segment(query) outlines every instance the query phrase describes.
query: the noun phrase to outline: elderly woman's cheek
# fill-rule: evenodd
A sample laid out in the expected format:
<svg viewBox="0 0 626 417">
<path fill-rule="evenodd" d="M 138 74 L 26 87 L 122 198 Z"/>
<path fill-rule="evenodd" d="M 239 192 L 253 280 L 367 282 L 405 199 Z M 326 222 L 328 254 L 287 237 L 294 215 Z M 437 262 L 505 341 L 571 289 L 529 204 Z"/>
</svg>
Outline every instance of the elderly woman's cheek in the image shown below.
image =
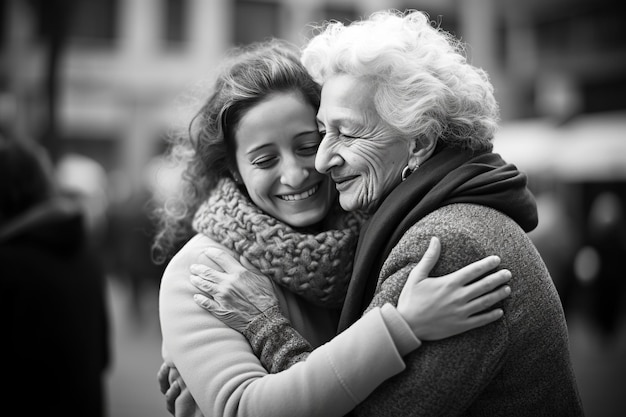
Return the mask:
<svg viewBox="0 0 626 417">
<path fill-rule="evenodd" d="M 380 147 L 370 146 L 362 148 L 359 156 L 360 162 L 361 186 L 356 190 L 354 198 L 358 201 L 361 208 L 368 210 L 375 209 L 381 198 L 385 193 L 385 189 L 388 185 L 388 164 L 381 158 L 383 151 Z"/>
</svg>

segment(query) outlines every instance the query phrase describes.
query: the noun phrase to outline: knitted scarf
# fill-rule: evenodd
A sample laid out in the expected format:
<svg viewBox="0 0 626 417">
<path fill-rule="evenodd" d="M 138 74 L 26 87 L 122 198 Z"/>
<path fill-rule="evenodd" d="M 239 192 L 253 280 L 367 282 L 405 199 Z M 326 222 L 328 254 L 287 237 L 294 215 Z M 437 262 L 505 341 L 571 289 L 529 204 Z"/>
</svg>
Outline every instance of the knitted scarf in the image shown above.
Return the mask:
<svg viewBox="0 0 626 417">
<path fill-rule="evenodd" d="M 527 232 L 533 230 L 538 222 L 536 204 L 532 194 L 527 187 L 527 177 L 512 164 L 508 164 L 497 154 L 489 152 L 478 153 L 445 146 L 439 145 L 434 154 L 404 181 L 397 186 L 385 199 L 361 231 L 352 278 L 340 320 L 339 331 L 343 330 L 358 319 L 373 297 L 380 270 L 391 251 L 409 228 L 430 213 L 446 205 L 457 203 L 469 203 L 482 205 L 493 208 L 509 216 Z"/>
<path fill-rule="evenodd" d="M 335 309 L 342 305 L 352 270 L 355 249 L 363 216 L 344 212 L 336 203 L 328 215 L 320 232 L 311 232 L 295 229 L 262 211 L 244 195 L 231 179 L 222 179 L 210 196 L 199 208 L 194 219 L 193 226 L 196 231 L 204 234 L 244 257 L 262 273 L 278 284 L 318 305 Z"/>
</svg>

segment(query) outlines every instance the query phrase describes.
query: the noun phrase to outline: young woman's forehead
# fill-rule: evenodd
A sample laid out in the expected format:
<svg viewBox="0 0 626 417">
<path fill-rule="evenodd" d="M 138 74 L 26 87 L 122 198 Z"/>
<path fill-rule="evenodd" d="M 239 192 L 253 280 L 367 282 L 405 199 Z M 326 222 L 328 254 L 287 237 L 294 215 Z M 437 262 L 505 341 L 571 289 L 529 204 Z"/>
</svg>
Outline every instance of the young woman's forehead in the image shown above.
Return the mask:
<svg viewBox="0 0 626 417">
<path fill-rule="evenodd" d="M 311 133 L 317 133 L 317 126 L 315 120 L 315 109 L 302 99 L 292 94 L 277 95 L 254 106 L 243 116 L 235 133 L 238 146 L 244 153 L 255 152 L 262 148 L 269 148 L 291 143 L 302 138 Z"/>
</svg>

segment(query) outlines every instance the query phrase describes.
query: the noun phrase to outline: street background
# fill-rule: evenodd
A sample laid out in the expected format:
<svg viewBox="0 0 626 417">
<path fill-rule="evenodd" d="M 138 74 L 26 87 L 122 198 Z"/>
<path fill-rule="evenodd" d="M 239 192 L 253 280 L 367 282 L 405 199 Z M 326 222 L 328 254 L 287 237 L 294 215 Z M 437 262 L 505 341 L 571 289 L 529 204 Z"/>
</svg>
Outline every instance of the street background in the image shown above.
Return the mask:
<svg viewBox="0 0 626 417">
<path fill-rule="evenodd" d="M 168 416 L 155 376 L 161 363 L 157 297 L 162 268 L 150 260 L 150 242 L 154 229 L 145 206 L 152 196 L 164 196 L 176 184 L 177 174 L 168 172 L 161 162 L 169 131 L 185 125 L 193 111 L 193 96 L 203 92 L 202 86 L 229 47 L 277 36 L 302 46 L 312 33 L 311 24 L 330 19 L 349 22 L 378 10 L 415 8 L 426 11 L 436 23 L 469 44 L 467 52 L 472 63 L 485 69 L 491 76 L 501 108 L 502 126 L 495 140 L 495 151 L 527 173 L 539 207 L 539 227 L 530 234 L 547 264 L 563 302 L 568 323 L 575 370 L 588 417 L 626 416 L 626 82 L 626 12 L 618 0 L 229 0 L 0 0 L 0 125 L 42 145 L 50 153 L 58 183 L 82 200 L 93 245 L 99 250 L 106 272 L 111 334 L 111 364 L 105 375 L 108 417 Z"/>
</svg>

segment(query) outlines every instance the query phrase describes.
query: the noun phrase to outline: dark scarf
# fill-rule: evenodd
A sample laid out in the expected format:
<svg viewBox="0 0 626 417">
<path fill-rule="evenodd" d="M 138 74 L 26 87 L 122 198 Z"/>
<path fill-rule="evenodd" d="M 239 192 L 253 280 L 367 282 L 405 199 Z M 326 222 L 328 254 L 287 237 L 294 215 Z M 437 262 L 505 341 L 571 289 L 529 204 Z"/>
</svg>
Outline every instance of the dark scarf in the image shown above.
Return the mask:
<svg viewBox="0 0 626 417">
<path fill-rule="evenodd" d="M 365 218 L 357 213 L 346 213 L 336 204 L 326 218 L 320 230 L 308 231 L 293 228 L 262 211 L 239 190 L 232 180 L 222 179 L 207 201 L 201 205 L 195 216 L 193 224 L 195 230 L 210 237 L 246 259 L 264 274 L 278 284 L 318 305 L 335 309 L 342 305 L 350 278 L 359 230 Z"/>
<path fill-rule="evenodd" d="M 362 229 L 354 264 L 353 277 L 350 283 L 339 327 L 340 332 L 358 319 L 373 297 L 379 274 L 383 264 L 393 248 L 410 227 L 427 215 L 443 206 L 456 203 L 473 203 L 493 208 L 509 216 L 527 232 L 533 230 L 537 225 L 538 219 L 534 197 L 527 187 L 527 177 L 512 164 L 508 164 L 497 154 L 489 152 L 485 153 L 475 153 L 451 147 L 439 146 L 435 153 L 403 182 L 399 184 L 381 204 L 369 221 Z"/>
</svg>

